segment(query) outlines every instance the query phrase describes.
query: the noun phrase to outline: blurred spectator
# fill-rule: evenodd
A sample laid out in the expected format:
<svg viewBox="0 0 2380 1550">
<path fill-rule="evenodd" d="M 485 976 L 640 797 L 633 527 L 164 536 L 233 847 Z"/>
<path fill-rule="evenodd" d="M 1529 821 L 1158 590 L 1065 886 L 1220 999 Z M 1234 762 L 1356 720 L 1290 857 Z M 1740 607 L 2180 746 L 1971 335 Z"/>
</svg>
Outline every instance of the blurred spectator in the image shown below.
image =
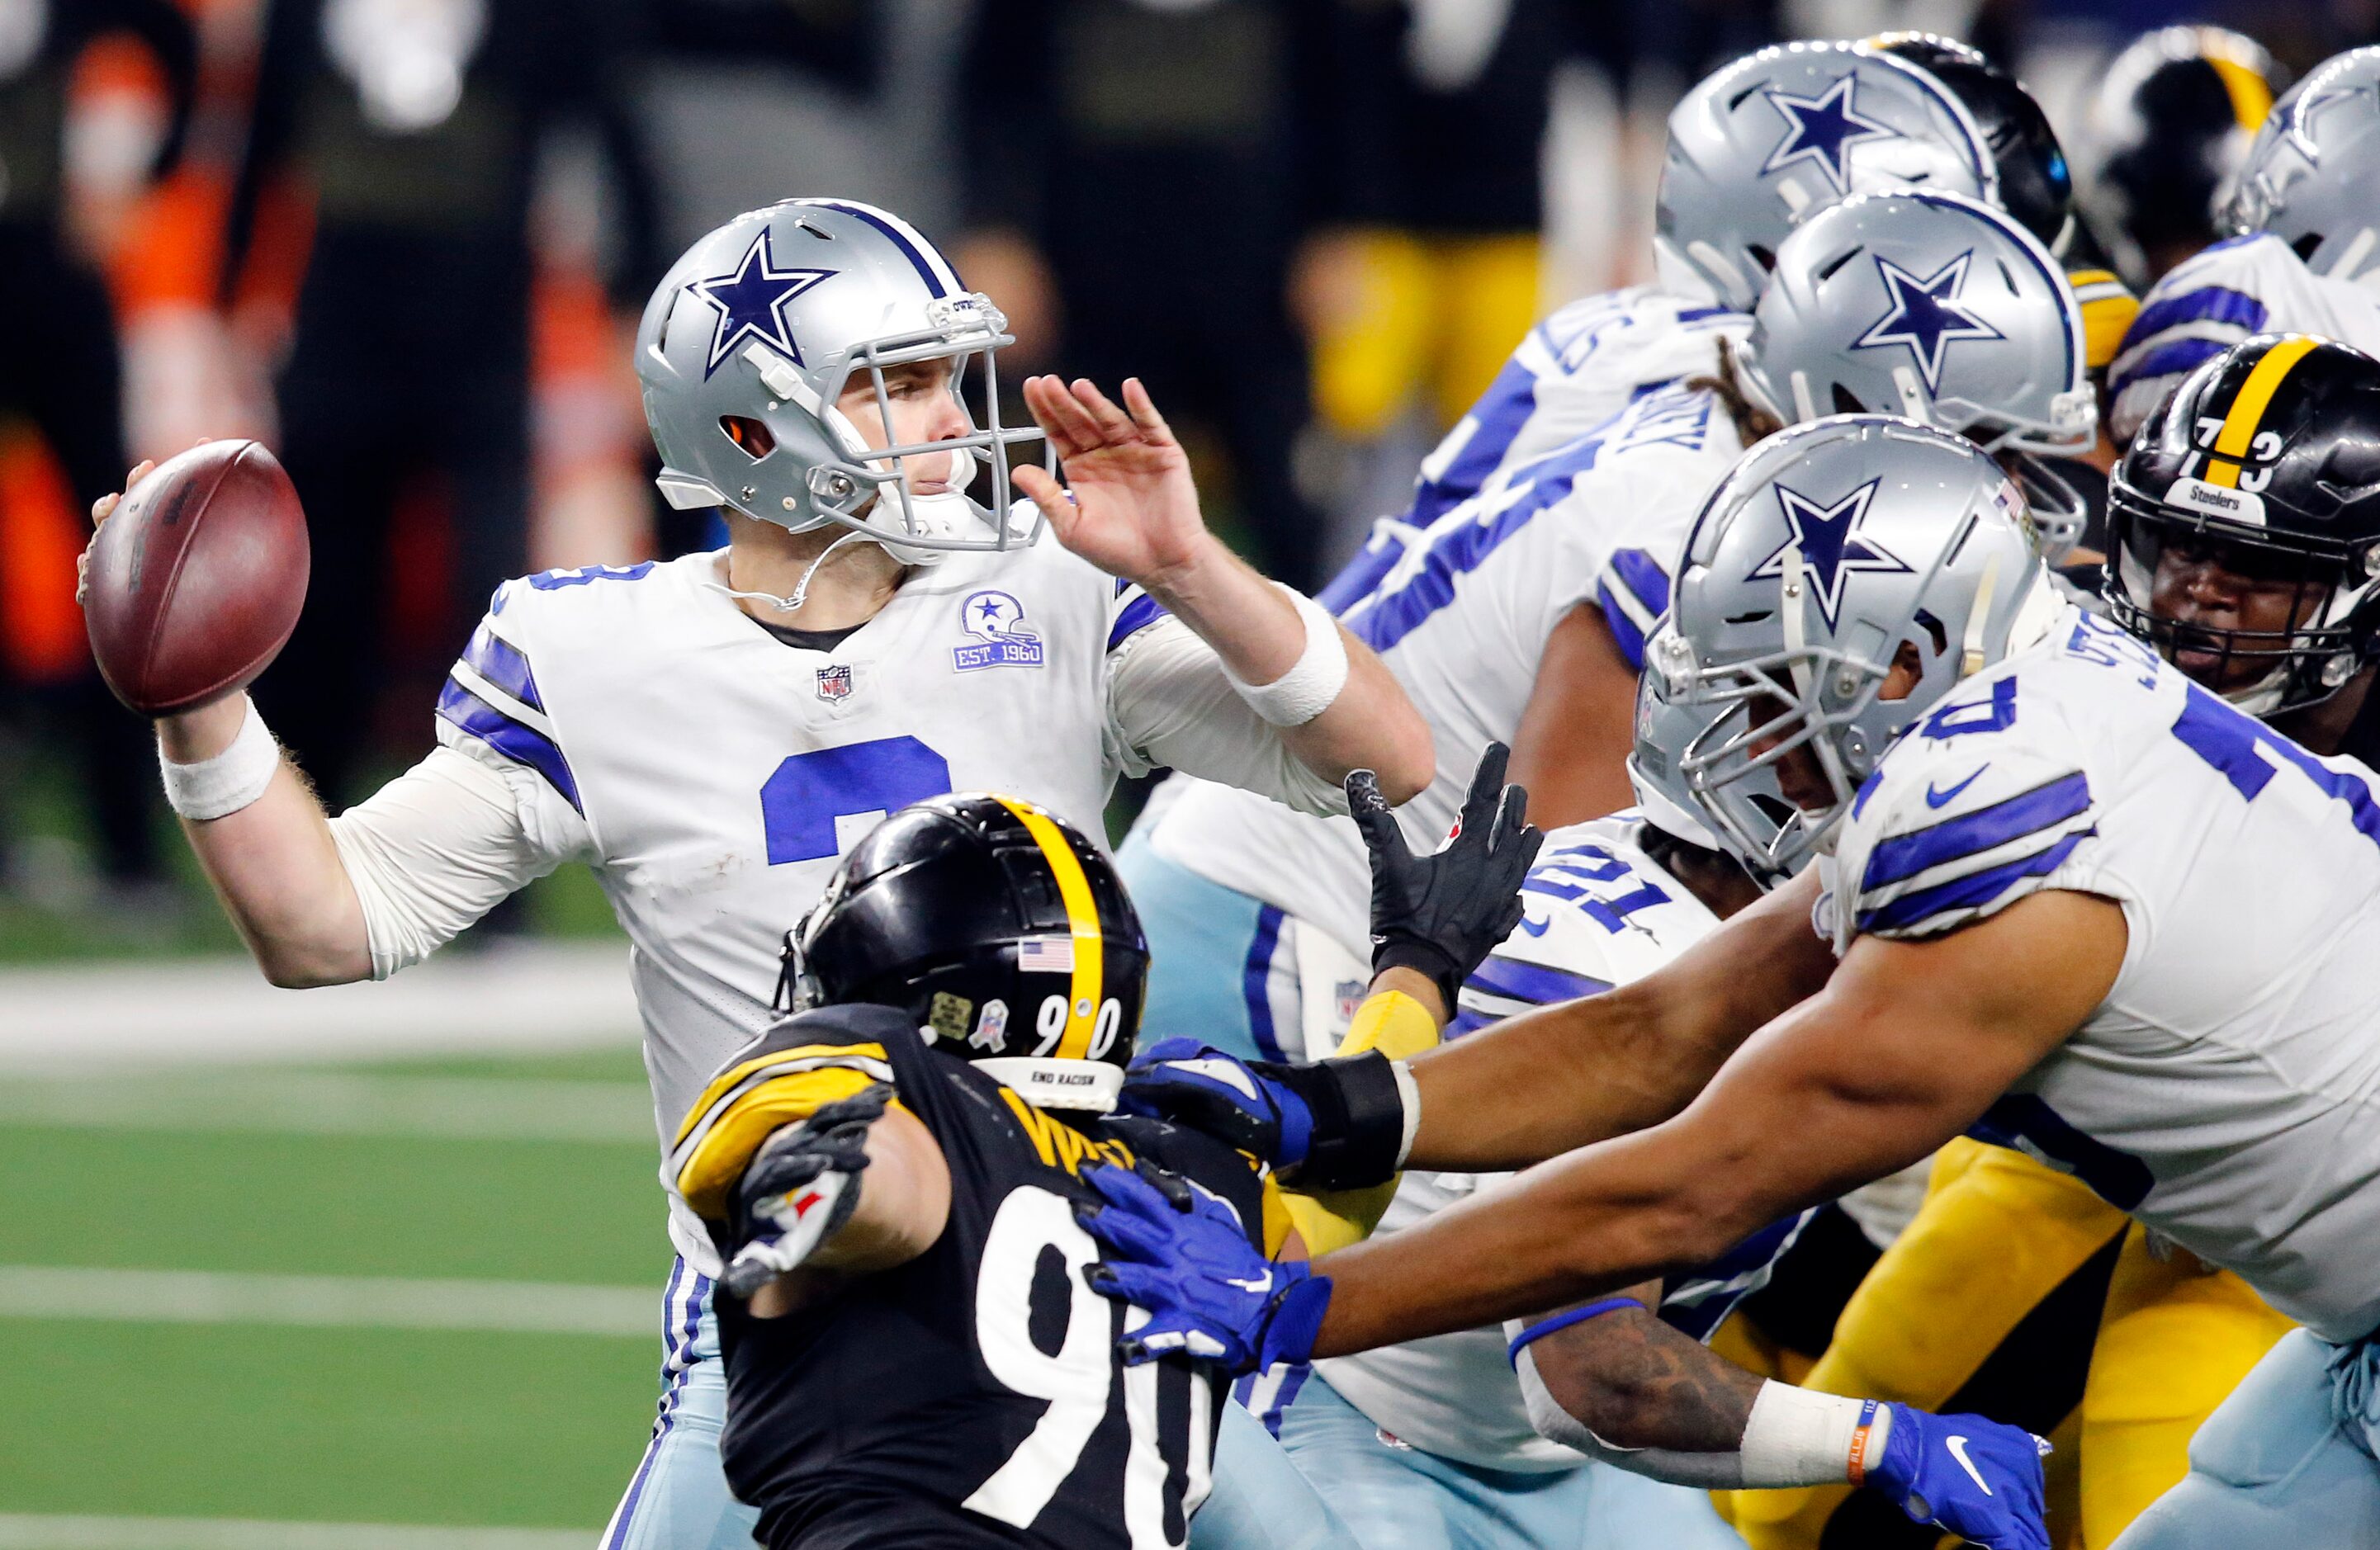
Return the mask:
<svg viewBox="0 0 2380 1550">
<path fill-rule="evenodd" d="M 1357 442 L 1377 439 L 1420 396 L 1426 400 L 1435 433 L 1453 424 L 1487 387 L 1539 310 L 1540 151 L 1548 122 L 1551 77 L 1565 41 L 1561 0 L 1378 0 L 1353 6 L 1335 64 L 1344 79 L 1331 126 L 1335 163 L 1345 171 L 1337 211 L 1343 224 L 1311 238 L 1299 260 L 1294 301 L 1314 349 L 1315 406 L 1332 431 Z"/>
<path fill-rule="evenodd" d="M 1292 251 L 1333 192 L 1319 173 L 1316 126 L 1328 107 L 1331 30 L 1358 0 L 981 0 L 963 73 L 963 203 L 971 237 L 957 252 L 959 271 L 1009 314 L 1022 366 L 1038 355 L 1112 390 L 1123 376 L 1140 376 L 1177 428 L 1219 434 L 1231 461 L 1231 488 L 1258 563 L 1269 575 L 1307 588 L 1318 581 L 1318 522 L 1293 482 L 1292 448 L 1309 414 L 1304 350 L 1289 318 L 1285 292 Z"/>
<path fill-rule="evenodd" d="M 69 148 L 69 105 L 78 69 L 95 40 L 119 31 L 138 38 L 163 74 L 167 107 L 152 156 L 126 181 L 133 191 L 167 175 L 179 158 L 193 98 L 197 48 L 192 28 L 171 0 L 34 0 L 0 7 L 0 297 L 6 298 L 10 327 L 0 337 L 0 411 L 29 421 L 55 456 L 78 512 L 120 483 L 125 468 L 118 321 L 100 268 L 124 204 L 79 200 Z M 70 720 L 96 829 L 101 869 L 111 882 L 140 889 L 160 876 L 151 821 L 153 803 L 145 726 L 115 704 L 91 671 L 79 663 L 68 681 L 41 694 Z M 21 526 L 36 516 L 13 500 L 0 518 Z M 34 686 L 19 682 L 9 697 L 22 701 Z M 110 149 L 84 145 L 84 160 Z"/>
<path fill-rule="evenodd" d="M 450 537 L 440 659 L 455 652 L 498 581 L 525 568 L 527 533 L 532 185 L 547 130 L 574 121 L 589 128 L 611 173 L 613 303 L 633 315 L 659 271 L 650 246 L 651 190 L 624 99 L 636 30 L 627 0 L 271 0 L 252 129 L 232 215 L 230 284 L 256 241 L 261 200 L 291 176 L 312 208 L 312 239 L 278 394 L 282 455 L 309 509 L 315 580 L 296 636 L 259 689 L 269 719 L 335 804 L 353 795 L 385 665 L 382 629 L 392 525 L 402 501 L 443 503 Z"/>
</svg>

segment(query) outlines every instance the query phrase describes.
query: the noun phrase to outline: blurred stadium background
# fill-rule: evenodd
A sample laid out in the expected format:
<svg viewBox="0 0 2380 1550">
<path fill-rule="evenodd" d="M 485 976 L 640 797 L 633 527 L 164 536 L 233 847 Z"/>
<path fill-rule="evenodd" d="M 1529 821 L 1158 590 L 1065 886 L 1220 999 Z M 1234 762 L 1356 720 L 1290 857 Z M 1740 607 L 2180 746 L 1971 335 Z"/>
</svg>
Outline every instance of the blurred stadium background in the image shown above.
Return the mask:
<svg viewBox="0 0 2380 1550">
<path fill-rule="evenodd" d="M 1146 377 L 1194 443 L 1213 518 L 1275 573 L 1311 586 L 1354 546 L 1536 316 L 1568 297 L 1646 276 L 1651 183 L 1669 102 L 1712 64 L 1772 40 L 1918 27 L 1968 37 L 2026 79 L 2079 155 L 2090 94 L 2113 51 L 2153 25 L 2216 21 L 2253 34 L 2289 69 L 2380 35 L 2380 0 L 0 0 L 0 1546 L 516 1549 L 589 1542 L 640 1450 L 655 1391 L 654 1292 L 666 1265 L 648 1104 L 616 936 L 589 878 L 558 875 L 437 963 L 388 986 L 278 993 L 249 971 L 164 818 L 144 731 L 97 687 L 71 594 L 87 506 L 130 462 L 209 436 L 260 435 L 282 451 L 312 510 L 321 611 L 258 692 L 333 800 L 351 800 L 429 746 L 433 691 L 493 578 L 528 568 L 632 561 L 706 543 L 703 525 L 658 507 L 623 339 L 665 258 L 734 211 L 798 193 L 854 195 L 909 214 L 1011 313 L 1024 364 Z"/>
</svg>

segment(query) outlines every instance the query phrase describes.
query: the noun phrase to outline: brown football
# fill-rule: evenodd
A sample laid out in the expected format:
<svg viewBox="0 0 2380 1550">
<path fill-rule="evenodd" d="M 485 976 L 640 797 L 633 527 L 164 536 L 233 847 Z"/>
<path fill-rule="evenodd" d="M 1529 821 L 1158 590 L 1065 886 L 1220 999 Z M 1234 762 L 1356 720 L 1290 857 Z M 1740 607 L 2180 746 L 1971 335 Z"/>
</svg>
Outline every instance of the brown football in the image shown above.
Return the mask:
<svg viewBox="0 0 2380 1550">
<path fill-rule="evenodd" d="M 128 492 L 101 527 L 91 552 L 84 607 L 93 654 L 109 686 L 132 709 L 152 717 L 187 710 L 240 689 L 259 675 L 285 644 L 298 618 L 309 578 L 310 547 L 303 509 L 285 470 L 261 443 L 245 440 L 207 442 L 162 463 Z"/>
</svg>

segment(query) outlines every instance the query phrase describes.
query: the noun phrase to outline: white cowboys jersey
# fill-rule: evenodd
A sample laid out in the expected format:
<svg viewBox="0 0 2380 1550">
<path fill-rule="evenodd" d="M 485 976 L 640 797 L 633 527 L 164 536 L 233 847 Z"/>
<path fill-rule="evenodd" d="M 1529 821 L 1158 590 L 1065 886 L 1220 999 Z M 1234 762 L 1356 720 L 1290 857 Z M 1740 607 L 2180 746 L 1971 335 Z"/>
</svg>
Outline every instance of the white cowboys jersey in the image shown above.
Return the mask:
<svg viewBox="0 0 2380 1550">
<path fill-rule="evenodd" d="M 1425 459 L 1407 519 L 1415 527 L 1427 526 L 1510 472 L 1592 431 L 1650 388 L 1684 378 L 1718 372 L 1719 342 L 1740 343 L 1750 329 L 1750 317 L 1718 306 L 1642 285 L 1573 300 L 1530 331 L 1483 396 Z"/>
<path fill-rule="evenodd" d="M 2299 332 L 2325 337 L 2380 355 L 2380 294 L 2364 284 L 2316 274 L 2277 236 L 2257 233 L 2216 243 L 2168 273 L 2150 290 L 2109 367 L 2110 429 L 2119 442 L 2128 442 L 2165 394 L 2197 367 L 2258 332 Z"/>
<path fill-rule="evenodd" d="M 1593 995 L 1655 972 L 1718 926 L 1714 914 L 1636 845 L 1643 819 L 1632 811 L 1554 830 L 1523 888 L 1524 922 L 1467 981 L 1451 1038 L 1537 1005 Z M 1500 1326 L 1488 1326 L 1315 1362 L 1332 1387 L 1385 1431 L 1427 1451 L 1481 1467 L 1531 1472 L 1572 1469 L 1585 1461 L 1584 1455 L 1537 1435 L 1530 1424 Z M 1750 1241 L 1718 1264 L 1671 1281 L 1663 1302 L 1663 1317 L 1698 1338 L 1706 1338 L 1741 1298 L 1767 1282 L 1771 1265 L 1799 1232 L 1799 1217 Z M 1510 1174 L 1407 1173 L 1378 1229 L 1389 1233 L 1508 1178 Z"/>
<path fill-rule="evenodd" d="M 999 790 L 1026 796 L 1098 838 L 1112 777 L 1138 764 L 1112 703 L 1111 654 L 1165 617 L 1154 603 L 1050 541 L 1006 553 L 961 553 L 911 574 L 882 610 L 832 650 L 796 649 L 769 634 L 723 592 L 722 556 L 552 573 L 506 583 L 450 678 L 439 704 L 441 742 L 507 765 L 529 837 L 552 862 L 580 858 L 591 865 L 625 931 L 663 1146 L 712 1072 L 769 1024 L 783 936 L 813 903 L 844 848 L 891 810 L 952 790 Z M 672 1195 L 672 1238 L 696 1267 L 716 1275 L 716 1257 L 701 1227 Z"/>
<path fill-rule="evenodd" d="M 2276 1307 L 2334 1342 L 2363 1337 L 2380 1321 L 2380 810 L 2370 770 L 2349 757 L 2318 758 L 2185 678 L 2134 638 L 2091 616 L 2070 613 L 2044 640 L 1963 685 L 1890 750 L 1855 802 L 1828 870 L 1818 923 L 1842 951 L 1858 934 L 1919 938 L 1983 918 L 2043 888 L 2102 894 L 2122 904 L 2131 937 L 2110 994 L 2075 1034 L 1995 1104 L 1976 1132 L 2074 1172 L 2112 1203 L 2211 1263 L 2238 1273 Z"/>
<path fill-rule="evenodd" d="M 1710 392 L 1675 384 L 1648 391 L 1598 429 L 1524 467 L 1424 527 L 1383 522 L 1366 547 L 1318 598 L 1379 655 L 1432 727 L 1438 768 L 1433 783 L 1397 813 L 1410 842 L 1434 847 L 1451 828 L 1480 751 L 1489 741 L 1512 741 L 1530 696 L 1548 636 L 1574 606 L 1597 605 L 1622 651 L 1640 663 L 1644 637 L 1667 608 L 1675 557 L 1695 514 L 1742 449 L 1730 418 Z M 1148 837 L 1164 858 L 1300 918 L 1357 955 L 1368 958 L 1368 859 L 1352 820 L 1309 817 L 1245 793 L 1197 782 L 1161 810 Z"/>
</svg>

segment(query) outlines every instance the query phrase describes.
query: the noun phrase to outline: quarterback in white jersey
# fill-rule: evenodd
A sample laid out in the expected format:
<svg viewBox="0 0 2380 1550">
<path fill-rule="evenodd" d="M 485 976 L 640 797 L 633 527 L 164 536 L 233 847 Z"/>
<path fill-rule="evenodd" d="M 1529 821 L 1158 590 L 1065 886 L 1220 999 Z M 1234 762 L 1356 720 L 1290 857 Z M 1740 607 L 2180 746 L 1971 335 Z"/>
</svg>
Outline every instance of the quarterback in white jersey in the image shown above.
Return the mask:
<svg viewBox="0 0 2380 1550">
<path fill-rule="evenodd" d="M 660 285 L 639 328 L 637 363 L 671 502 L 731 511 L 729 549 L 662 563 L 547 573 L 502 587 L 439 698 L 437 750 L 365 803 L 328 820 L 242 696 L 159 723 L 168 794 L 259 961 L 277 984 L 306 985 L 384 976 L 423 958 L 526 882 L 573 858 L 594 868 L 627 933 L 663 1152 L 705 1076 L 771 1022 L 780 942 L 815 901 L 839 854 L 886 812 L 956 788 L 1004 789 L 1038 801 L 1094 834 L 1114 776 L 1158 761 L 1253 785 L 1312 812 L 1344 808 L 1334 783 L 1351 768 L 1378 764 L 1394 800 L 1427 779 L 1429 734 L 1382 667 L 1310 601 L 1263 582 L 1206 532 L 1182 451 L 1135 382 L 1118 407 L 1087 383 L 1031 380 L 1024 391 L 1043 430 L 1001 427 L 992 356 L 1008 342 L 1000 315 L 916 231 L 887 212 L 848 201 L 806 199 L 742 215 L 695 244 Z M 748 1545 L 751 1513 L 730 1499 L 716 1450 L 722 1396 L 710 1299 L 718 1260 L 704 1230 L 674 1198 L 670 1231 L 681 1257 L 664 1297 L 664 1393 L 652 1443 L 605 1537 L 606 1547 Z M 1072 483 L 1008 461 L 1012 445 L 1045 435 Z M 964 398 L 966 369 L 980 362 L 989 417 L 978 428 Z"/>
</svg>

